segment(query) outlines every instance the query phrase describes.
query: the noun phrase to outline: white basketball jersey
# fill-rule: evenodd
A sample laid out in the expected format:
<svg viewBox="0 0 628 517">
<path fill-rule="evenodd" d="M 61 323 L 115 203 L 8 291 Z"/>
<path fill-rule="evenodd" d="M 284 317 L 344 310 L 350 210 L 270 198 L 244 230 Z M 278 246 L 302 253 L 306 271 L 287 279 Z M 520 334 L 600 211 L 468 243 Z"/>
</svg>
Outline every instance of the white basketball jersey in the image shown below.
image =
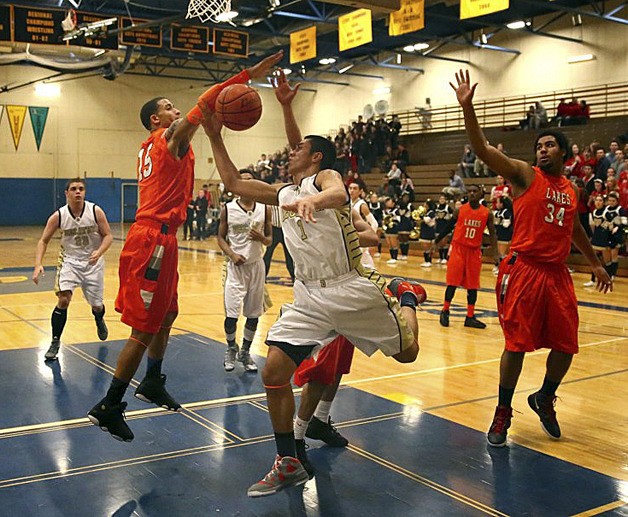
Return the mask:
<svg viewBox="0 0 628 517">
<path fill-rule="evenodd" d="M 260 203 L 255 203 L 252 210 L 246 210 L 242 208 L 237 199 L 225 204 L 228 228 L 227 235 L 227 241 L 234 252 L 245 257 L 248 262 L 253 262 L 262 258 L 264 250 L 262 242 L 251 240 L 248 234 L 251 229 L 255 229 L 264 234 L 264 229 L 266 214 L 266 206 Z"/>
<path fill-rule="evenodd" d="M 78 214 L 72 214 L 67 204 L 59 209 L 60 221 L 59 227 L 62 235 L 61 237 L 60 260 L 62 261 L 86 263 L 92 252 L 98 249 L 102 242 L 102 237 L 99 232 L 95 211 L 96 205 L 85 200 L 82 213 Z"/>
<path fill-rule="evenodd" d="M 361 249 L 362 253 L 361 264 L 365 267 L 372 269 L 375 269 L 374 261 L 371 255 L 368 247 L 362 247 Z M 355 202 L 351 202 L 352 209 L 356 210 L 360 216 L 363 221 L 364 219 L 362 216 L 361 210 L 361 206 L 366 204 L 365 200 L 359 197 Z"/>
<path fill-rule="evenodd" d="M 296 278 L 302 281 L 323 280 L 335 278 L 360 267 L 361 252 L 357 233 L 351 221 L 350 207 L 348 204 L 342 208 L 317 210 L 314 215 L 317 223 L 307 223 L 291 211 L 280 210 L 285 243 L 294 261 Z M 278 192 L 279 206 L 292 203 L 300 199 L 320 193 L 314 183 L 316 175 L 302 179 L 301 185 L 287 185 Z"/>
</svg>

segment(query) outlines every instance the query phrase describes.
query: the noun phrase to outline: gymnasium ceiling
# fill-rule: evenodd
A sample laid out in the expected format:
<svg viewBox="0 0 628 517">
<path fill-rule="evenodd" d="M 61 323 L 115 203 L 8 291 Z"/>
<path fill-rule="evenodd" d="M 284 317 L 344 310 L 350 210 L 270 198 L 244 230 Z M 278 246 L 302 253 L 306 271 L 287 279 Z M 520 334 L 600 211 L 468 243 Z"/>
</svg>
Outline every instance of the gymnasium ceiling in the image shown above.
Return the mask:
<svg viewBox="0 0 628 517">
<path fill-rule="evenodd" d="M 487 52 L 496 51 L 518 53 L 516 49 L 491 44 L 491 37 L 498 32 L 509 31 L 505 24 L 518 20 L 528 21 L 529 25 L 521 30 L 547 40 L 548 46 L 562 40 L 582 42 L 577 38 L 561 36 L 552 32 L 555 23 L 565 17 L 576 25 L 597 18 L 612 23 L 628 24 L 628 2 L 595 2 L 579 0 L 510 0 L 510 9 L 493 14 L 466 20 L 459 20 L 459 0 L 425 0 L 425 29 L 396 37 L 388 36 L 388 13 L 396 0 L 332 0 L 346 4 L 306 0 L 233 0 L 233 7 L 240 13 L 232 22 L 207 26 L 243 31 L 249 34 L 249 59 L 211 54 L 195 54 L 171 50 L 168 39 L 170 32 L 163 29 L 164 40 L 161 48 L 135 47 L 133 53 L 128 50 L 128 63 L 123 62 L 124 52 L 117 51 L 117 63 L 112 70 L 105 67 L 104 75 L 112 79 L 121 73 L 140 74 L 212 81 L 218 80 L 272 52 L 283 49 L 287 52 L 282 65 L 289 68 L 289 34 L 316 24 L 317 30 L 317 58 L 294 65 L 292 69 L 304 81 L 341 83 L 347 80 L 337 71 L 353 64 L 347 75 L 362 75 L 375 77 L 372 67 L 389 67 L 421 72 L 418 68 L 399 63 L 397 53 L 404 55 L 403 47 L 420 43 L 429 43 L 429 48 L 420 52 L 427 59 L 448 59 L 443 53 L 453 47 L 470 46 L 482 48 Z M 120 16 L 167 28 L 172 23 L 201 25 L 197 19 L 185 20 L 189 0 L 81 0 L 78 10 L 109 17 Z M 367 4 L 385 6 L 373 11 L 373 39 L 371 43 L 343 52 L 338 51 L 337 17 Z M 72 7 L 70 0 L 48 0 L 26 1 L 15 0 L 1 3 L 43 8 L 68 9 Z M 64 60 L 93 60 L 93 53 L 65 51 Z M 329 65 L 319 65 L 319 58 L 336 57 L 336 63 Z M 24 51 L 16 43 L 11 53 Z M 60 50 L 53 51 L 60 55 L 64 53 Z M 36 52 L 35 45 L 30 50 Z"/>
</svg>

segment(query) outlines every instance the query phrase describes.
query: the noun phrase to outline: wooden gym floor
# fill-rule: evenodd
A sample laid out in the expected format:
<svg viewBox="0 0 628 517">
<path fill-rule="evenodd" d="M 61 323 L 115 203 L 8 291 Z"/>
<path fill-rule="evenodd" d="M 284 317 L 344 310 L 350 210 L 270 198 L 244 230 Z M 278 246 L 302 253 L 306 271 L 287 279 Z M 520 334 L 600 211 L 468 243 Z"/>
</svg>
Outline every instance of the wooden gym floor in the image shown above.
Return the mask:
<svg viewBox="0 0 628 517">
<path fill-rule="evenodd" d="M 514 402 L 515 414 L 509 434 L 510 446 L 497 451 L 486 446 L 485 436 L 496 402 L 499 360 L 503 345 L 492 289 L 495 281 L 489 265 L 484 265 L 476 315 L 488 324 L 487 330 L 464 329 L 465 291 L 457 291 L 449 329 L 437 323 L 445 287 L 445 266 L 421 269 L 419 257 L 387 267 L 386 255 L 375 261 L 383 275 L 415 278 L 424 283 L 430 299 L 419 313 L 421 353 L 415 363 L 404 366 L 377 354 L 370 359 L 358 353 L 332 408 L 332 417 L 351 445 L 340 452 L 311 441 L 309 453 L 318 475 L 304 487 L 259 500 L 248 499 L 244 492 L 270 468 L 274 449 L 260 376 L 222 370 L 224 346 L 220 255 L 215 240 L 180 242 L 179 315 L 164 368 L 170 390 L 186 409 L 176 416 L 141 403 L 128 394 L 128 418 L 137 438 L 130 444 L 119 443 L 86 422 L 85 414 L 107 389 L 118 352 L 129 333 L 112 308 L 118 285 L 117 264 L 125 229 L 114 224 L 115 242 L 106 257 L 106 300 L 109 341 L 99 343 L 88 305 L 78 290 L 70 307 L 59 360 L 49 365 L 42 360 L 50 338 L 50 314 L 55 302 L 52 286 L 59 240 L 49 245 L 43 286 L 31 283 L 34 249 L 42 228 L 0 228 L 0 387 L 2 394 L 0 417 L 0 488 L 1 515 L 218 515 L 395 515 L 628 515 L 628 439 L 625 398 L 628 386 L 628 278 L 618 278 L 614 293 L 603 295 L 582 286 L 588 275 L 573 274 L 580 307 L 580 351 L 558 393 L 557 412 L 564 436 L 553 442 L 541 431 L 536 415 L 527 407 L 526 396 L 541 385 L 547 351 L 539 351 L 527 356 Z M 267 286 L 274 305 L 261 319 L 253 350 L 259 365 L 263 364 L 265 334 L 292 293 L 280 251 L 276 253 Z M 144 365 L 135 378 L 143 377 Z"/>
</svg>

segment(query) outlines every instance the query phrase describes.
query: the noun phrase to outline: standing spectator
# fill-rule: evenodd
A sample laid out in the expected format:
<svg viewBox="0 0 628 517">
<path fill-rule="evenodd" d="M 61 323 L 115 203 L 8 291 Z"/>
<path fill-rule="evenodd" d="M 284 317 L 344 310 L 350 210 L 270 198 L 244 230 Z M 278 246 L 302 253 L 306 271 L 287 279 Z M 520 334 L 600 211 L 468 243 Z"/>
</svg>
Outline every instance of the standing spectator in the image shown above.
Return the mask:
<svg viewBox="0 0 628 517">
<path fill-rule="evenodd" d="M 620 173 L 627 168 L 625 157 L 624 150 L 616 149 L 614 158 L 611 162 L 611 167 L 616 173 Z"/>
<path fill-rule="evenodd" d="M 582 177 L 582 173 L 583 157 L 580 152 L 579 146 L 577 144 L 573 144 L 571 147 L 572 152 L 571 155 L 563 165 L 568 169 L 568 176 L 577 178 Z"/>
<path fill-rule="evenodd" d="M 619 144 L 617 140 L 611 140 L 609 144 L 609 151 L 606 155 L 607 159 L 612 163 L 615 158 L 615 153 L 619 148 Z"/>
<path fill-rule="evenodd" d="M 547 126 L 548 121 L 547 116 L 547 112 L 540 101 L 535 102 L 533 117 L 531 121 L 531 127 L 534 129 L 539 129 L 543 127 Z"/>
<path fill-rule="evenodd" d="M 609 161 L 606 157 L 604 149 L 600 146 L 596 151 L 596 163 L 594 169 L 595 177 L 605 182 L 607 177 L 607 172 L 611 165 Z"/>
<path fill-rule="evenodd" d="M 473 176 L 474 166 L 476 157 L 470 145 L 466 143 L 462 156 L 461 161 L 459 164 L 459 172 L 463 177 L 468 178 Z"/>
<path fill-rule="evenodd" d="M 625 210 L 628 209 L 628 168 L 620 173 L 618 183 L 618 188 L 620 204 Z"/>
<path fill-rule="evenodd" d="M 510 196 L 510 188 L 507 184 L 502 176 L 498 175 L 496 178 L 497 183 L 491 190 L 490 198 L 492 202 L 492 209 L 496 211 L 496 203 L 497 199 L 503 196 Z"/>
<path fill-rule="evenodd" d="M 591 231 L 589 223 L 589 211 L 588 202 L 589 194 L 586 189 L 583 179 L 577 178 L 575 181 L 575 189 L 578 194 L 578 203 L 577 207 L 578 215 L 580 221 L 585 231 L 590 238 L 591 235 Z"/>
<path fill-rule="evenodd" d="M 401 182 L 399 188 L 399 197 L 403 197 L 404 195 L 408 195 L 410 203 L 414 202 L 415 198 L 415 192 L 413 183 L 411 178 L 407 174 L 406 172 L 401 172 Z"/>
<path fill-rule="evenodd" d="M 587 122 L 590 117 L 590 109 L 585 100 L 581 100 L 578 106 L 578 111 L 577 109 L 576 116 L 577 124 L 583 125 L 587 123 Z"/>
<path fill-rule="evenodd" d="M 565 120 L 569 115 L 569 107 L 564 98 L 561 98 L 558 105 L 556 109 L 557 113 L 555 119 L 556 122 L 559 127 L 563 125 Z"/>
<path fill-rule="evenodd" d="M 195 208 L 194 199 L 190 198 L 190 200 L 186 208 L 186 219 L 184 225 L 184 240 L 190 240 L 193 238 L 194 228 L 195 212 Z"/>
<path fill-rule="evenodd" d="M 447 197 L 449 199 L 453 199 L 466 193 L 467 190 L 461 177 L 457 175 L 455 170 L 451 169 L 449 173 L 449 186 L 443 188 L 442 191 Z"/>
<path fill-rule="evenodd" d="M 587 199 L 588 201 L 588 197 L 595 189 L 595 174 L 591 165 L 586 164 L 582 166 L 583 180 L 584 186 L 588 194 Z"/>
<path fill-rule="evenodd" d="M 398 143 L 400 131 L 402 127 L 398 114 L 395 114 L 389 124 L 390 132 L 390 140 L 392 149 L 396 149 L 398 147 Z"/>
<path fill-rule="evenodd" d="M 263 259 L 265 266 L 265 274 L 267 279 L 270 270 L 272 258 L 276 247 L 281 244 L 283 248 L 285 259 L 286 268 L 290 276 L 292 284 L 294 283 L 295 277 L 293 260 L 285 244 L 284 235 L 281 226 L 281 219 L 279 207 L 271 206 L 272 242 L 266 249 Z"/>
<path fill-rule="evenodd" d="M 196 224 L 196 240 L 204 240 L 206 228 L 208 207 L 208 201 L 205 195 L 205 191 L 201 189 L 198 192 L 198 196 L 194 201 L 194 205 Z"/>
<path fill-rule="evenodd" d="M 405 171 L 410 162 L 409 154 L 404 144 L 398 144 L 396 151 L 396 160 L 399 168 Z"/>
</svg>

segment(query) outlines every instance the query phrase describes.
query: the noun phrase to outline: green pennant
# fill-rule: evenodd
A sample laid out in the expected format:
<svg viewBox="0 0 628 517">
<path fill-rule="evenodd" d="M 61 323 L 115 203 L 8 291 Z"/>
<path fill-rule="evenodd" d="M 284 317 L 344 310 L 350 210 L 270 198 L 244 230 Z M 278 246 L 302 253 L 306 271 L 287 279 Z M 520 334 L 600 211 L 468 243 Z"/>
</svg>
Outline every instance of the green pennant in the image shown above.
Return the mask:
<svg viewBox="0 0 628 517">
<path fill-rule="evenodd" d="M 47 119 L 49 108 L 47 107 L 37 107 L 29 106 L 29 112 L 38 151 L 39 151 Z"/>
</svg>

